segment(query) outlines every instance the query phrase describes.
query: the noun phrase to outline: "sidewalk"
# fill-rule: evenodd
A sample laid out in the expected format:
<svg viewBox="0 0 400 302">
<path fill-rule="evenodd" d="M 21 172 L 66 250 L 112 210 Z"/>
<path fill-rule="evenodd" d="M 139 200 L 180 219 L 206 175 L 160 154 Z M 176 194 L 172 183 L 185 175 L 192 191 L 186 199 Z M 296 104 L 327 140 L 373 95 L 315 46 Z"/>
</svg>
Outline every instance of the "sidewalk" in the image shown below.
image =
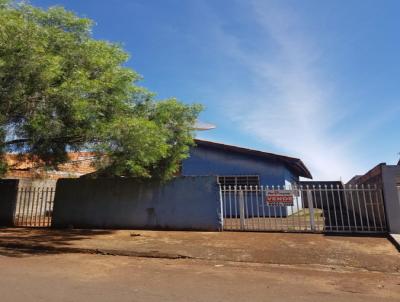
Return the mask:
<svg viewBox="0 0 400 302">
<path fill-rule="evenodd" d="M 315 265 L 346 270 L 359 269 L 391 273 L 400 273 L 400 254 L 387 238 L 371 237 L 328 236 L 320 234 L 262 233 L 240 232 L 189 232 L 165 231 L 111 230 L 63 230 L 41 229 L 6 229 L 0 229 L 0 255 L 22 257 L 27 254 L 34 253 L 95 253 L 131 256 L 175 259 L 182 258 L 242 262 L 288 265 Z"/>
</svg>

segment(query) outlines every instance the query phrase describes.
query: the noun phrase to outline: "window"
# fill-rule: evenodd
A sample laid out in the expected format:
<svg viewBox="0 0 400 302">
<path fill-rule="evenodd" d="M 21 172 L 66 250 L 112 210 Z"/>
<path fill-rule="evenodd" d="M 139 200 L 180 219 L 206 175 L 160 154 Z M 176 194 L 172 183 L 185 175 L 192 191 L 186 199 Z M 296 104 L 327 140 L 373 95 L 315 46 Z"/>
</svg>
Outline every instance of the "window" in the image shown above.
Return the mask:
<svg viewBox="0 0 400 302">
<path fill-rule="evenodd" d="M 218 183 L 222 186 L 258 186 L 260 185 L 259 176 L 257 175 L 242 175 L 238 176 L 218 176 Z"/>
</svg>

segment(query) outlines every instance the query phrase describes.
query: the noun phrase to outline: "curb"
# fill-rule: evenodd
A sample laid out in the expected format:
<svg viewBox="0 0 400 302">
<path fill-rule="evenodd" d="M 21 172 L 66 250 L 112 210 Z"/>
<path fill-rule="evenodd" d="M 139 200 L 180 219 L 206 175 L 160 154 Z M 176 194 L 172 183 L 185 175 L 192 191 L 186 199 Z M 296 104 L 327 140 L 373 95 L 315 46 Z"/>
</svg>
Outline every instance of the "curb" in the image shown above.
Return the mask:
<svg viewBox="0 0 400 302">
<path fill-rule="evenodd" d="M 148 258 L 173 259 L 195 259 L 189 256 L 177 254 L 173 254 L 163 253 L 156 251 L 143 252 L 133 251 L 114 250 L 102 249 L 79 248 L 71 247 L 58 247 L 42 245 L 32 245 L 12 243 L 7 243 L 5 244 L 0 244 L 0 248 L 11 249 L 29 252 L 38 252 L 36 253 L 44 252 L 49 254 L 66 253 L 94 254 L 106 255 L 121 256 L 126 256 Z"/>
<path fill-rule="evenodd" d="M 389 234 L 389 239 L 392 243 L 397 249 L 400 253 L 400 234 Z"/>
</svg>

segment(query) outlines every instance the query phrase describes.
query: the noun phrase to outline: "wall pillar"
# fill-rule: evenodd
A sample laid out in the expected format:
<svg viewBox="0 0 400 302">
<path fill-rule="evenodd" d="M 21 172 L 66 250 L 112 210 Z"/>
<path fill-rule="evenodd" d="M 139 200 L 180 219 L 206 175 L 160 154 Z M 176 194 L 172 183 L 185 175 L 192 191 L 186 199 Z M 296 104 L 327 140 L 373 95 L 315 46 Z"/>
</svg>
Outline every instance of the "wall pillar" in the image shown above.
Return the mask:
<svg viewBox="0 0 400 302">
<path fill-rule="evenodd" d="M 382 166 L 382 173 L 383 191 L 385 204 L 386 216 L 387 223 L 390 233 L 400 234 L 400 200 L 397 188 L 397 185 L 400 181 L 400 166 Z"/>
<path fill-rule="evenodd" d="M 14 226 L 14 217 L 16 206 L 18 192 L 18 188 L 19 180 L 9 179 L 11 180 L 5 179 L 1 179 L 0 182 L 0 226 L 5 227 L 10 227 Z"/>
</svg>

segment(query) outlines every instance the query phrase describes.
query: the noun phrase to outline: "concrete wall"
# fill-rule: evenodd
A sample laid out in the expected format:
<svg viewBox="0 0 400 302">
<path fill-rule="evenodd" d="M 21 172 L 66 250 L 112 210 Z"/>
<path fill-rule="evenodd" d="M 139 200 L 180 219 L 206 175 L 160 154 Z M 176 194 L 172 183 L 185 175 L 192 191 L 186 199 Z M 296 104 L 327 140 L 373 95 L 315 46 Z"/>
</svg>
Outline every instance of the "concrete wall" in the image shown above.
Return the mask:
<svg viewBox="0 0 400 302">
<path fill-rule="evenodd" d="M 179 177 L 165 184 L 157 182 L 139 182 L 134 179 L 63 179 L 58 181 L 54 205 L 52 227 L 66 227 L 71 225 L 77 228 L 122 228 L 159 229 L 220 230 L 222 225 L 221 216 L 221 204 L 219 198 L 219 191 L 215 177 L 210 176 L 206 177 Z"/>
<path fill-rule="evenodd" d="M 382 174 L 383 192 L 385 201 L 385 205 L 387 221 L 390 233 L 400 234 L 400 198 L 399 193 L 397 187 L 400 183 L 400 166 L 382 166 Z"/>
<path fill-rule="evenodd" d="M 13 226 L 14 214 L 16 205 L 16 201 L 18 192 L 18 180 L 8 180 L 2 179 L 4 180 L 0 180 L 0 226 L 9 226 L 7 227 Z"/>
</svg>

